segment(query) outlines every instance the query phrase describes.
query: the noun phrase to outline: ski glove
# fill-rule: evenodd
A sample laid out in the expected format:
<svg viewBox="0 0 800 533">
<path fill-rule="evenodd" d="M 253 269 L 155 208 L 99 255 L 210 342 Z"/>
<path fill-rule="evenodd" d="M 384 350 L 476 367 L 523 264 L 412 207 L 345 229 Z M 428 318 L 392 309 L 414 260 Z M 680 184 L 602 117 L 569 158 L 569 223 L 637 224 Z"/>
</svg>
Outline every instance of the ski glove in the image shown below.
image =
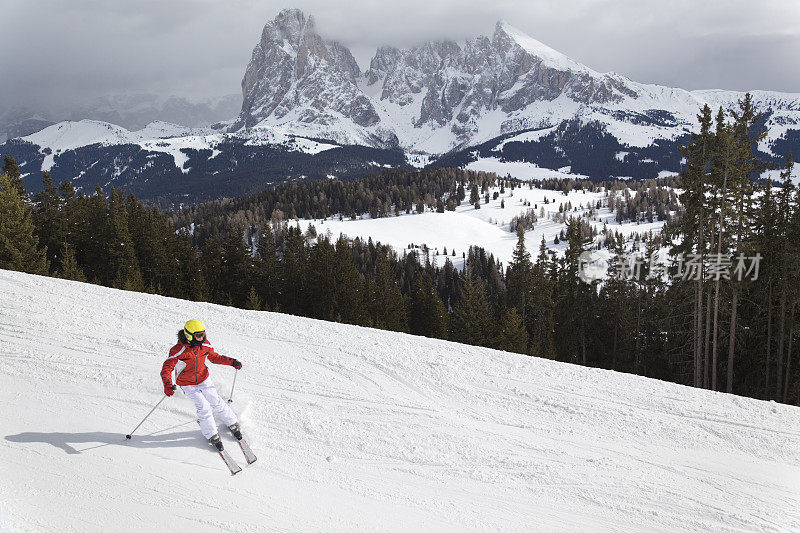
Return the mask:
<svg viewBox="0 0 800 533">
<path fill-rule="evenodd" d="M 231 364 L 231 366 L 238 370 L 242 368 L 242 363 L 235 359 L 234 359 Z"/>
<path fill-rule="evenodd" d="M 175 392 L 176 386 L 170 383 L 165 383 L 164 386 L 164 393 L 168 396 L 172 396 Z"/>
</svg>

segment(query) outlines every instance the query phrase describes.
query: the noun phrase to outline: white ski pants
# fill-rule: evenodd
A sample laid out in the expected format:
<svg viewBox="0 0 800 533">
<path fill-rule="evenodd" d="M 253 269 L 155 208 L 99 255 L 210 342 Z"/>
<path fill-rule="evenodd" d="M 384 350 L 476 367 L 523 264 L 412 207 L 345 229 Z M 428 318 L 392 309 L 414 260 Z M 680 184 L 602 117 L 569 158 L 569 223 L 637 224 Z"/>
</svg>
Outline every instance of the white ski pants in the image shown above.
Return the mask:
<svg viewBox="0 0 800 533">
<path fill-rule="evenodd" d="M 194 402 L 200 424 L 202 434 L 207 439 L 218 433 L 215 420 L 213 414 L 216 414 L 227 427 L 237 422 L 237 418 L 235 414 L 224 400 L 220 398 L 214 385 L 210 377 L 198 385 L 184 385 L 180 387 L 186 395 Z"/>
</svg>

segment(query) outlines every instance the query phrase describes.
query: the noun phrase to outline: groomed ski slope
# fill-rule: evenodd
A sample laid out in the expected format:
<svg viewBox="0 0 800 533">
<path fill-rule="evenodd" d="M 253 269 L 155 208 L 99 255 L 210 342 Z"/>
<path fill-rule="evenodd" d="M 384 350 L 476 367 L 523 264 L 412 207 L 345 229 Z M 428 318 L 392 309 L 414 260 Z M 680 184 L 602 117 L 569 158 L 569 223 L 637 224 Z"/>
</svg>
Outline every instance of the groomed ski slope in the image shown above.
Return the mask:
<svg viewBox="0 0 800 533">
<path fill-rule="evenodd" d="M 800 527 L 800 409 L 621 374 L 440 341 L 265 312 L 252 312 L 0 270 L 0 531 L 646 531 L 798 531 Z M 163 395 L 158 372 L 177 329 L 193 316 L 204 320 L 217 351 L 243 360 L 232 403 L 260 460 L 233 477 L 199 434 L 190 401 L 180 393 L 165 400 L 129 443 L 124 437 Z M 227 398 L 234 369 L 212 365 L 212 377 Z M 226 434 L 227 449 L 244 466 L 242 454 Z"/>
</svg>

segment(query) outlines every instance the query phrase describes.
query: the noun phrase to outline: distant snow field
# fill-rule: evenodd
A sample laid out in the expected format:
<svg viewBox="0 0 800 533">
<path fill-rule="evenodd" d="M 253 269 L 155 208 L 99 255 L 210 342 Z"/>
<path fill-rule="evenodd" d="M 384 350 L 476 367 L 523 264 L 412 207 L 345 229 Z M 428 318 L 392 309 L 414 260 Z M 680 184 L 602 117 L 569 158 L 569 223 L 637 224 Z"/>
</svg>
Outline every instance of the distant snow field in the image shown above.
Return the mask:
<svg viewBox="0 0 800 533">
<path fill-rule="evenodd" d="M 489 172 L 493 172 L 502 177 L 509 175 L 514 178 L 525 180 L 566 179 L 585 179 L 587 176 L 568 173 L 560 170 L 556 170 L 540 167 L 536 164 L 525 162 L 510 162 L 502 161 L 497 158 L 481 158 L 476 161 L 470 163 L 464 167 L 469 170 Z"/>
<path fill-rule="evenodd" d="M 0 531 L 235 531 L 800 531 L 800 409 L 633 376 L 430 339 L 267 312 L 253 312 L 0 270 L 3 303 L 0 307 L 0 434 Z M 192 403 L 180 392 L 164 401 L 129 442 L 124 437 L 163 396 L 159 370 L 178 329 L 188 317 L 204 320 L 215 349 L 243 361 L 232 403 L 260 460 L 233 477 L 198 432 Z M 233 369 L 212 365 L 212 378 L 225 398 L 231 390 Z M 226 447 L 242 465 L 243 457 L 231 438 L 223 434 Z"/>
<path fill-rule="evenodd" d="M 526 248 L 535 259 L 543 236 L 549 248 L 559 253 L 566 249 L 566 242 L 554 243 L 555 239 L 566 226 L 563 222 L 555 220 L 561 205 L 566 209 L 569 202 L 574 210 L 564 213 L 568 216 L 581 217 L 599 201 L 607 204 L 605 192 L 586 192 L 576 189 L 566 195 L 559 191 L 522 186 L 514 189 L 506 188 L 503 194 L 499 194 L 499 187 L 489 188 L 490 201 L 487 205 L 482 197 L 480 210 L 465 202 L 453 212 L 438 213 L 432 212 L 405 214 L 372 219 L 367 216 L 355 220 L 332 218 L 325 220 L 300 220 L 298 224 L 304 232 L 313 224 L 319 236 L 329 233 L 334 239 L 343 234 L 351 238 L 372 239 L 391 246 L 401 255 L 411 244 L 418 246 L 427 245 L 439 266 L 443 266 L 445 259 L 443 253 L 446 247 L 448 256 L 455 266 L 463 267 L 462 253 L 466 253 L 470 246 L 480 246 L 506 265 L 510 264 L 517 241 L 516 233 L 509 230 L 512 218 L 533 210 L 539 219 L 532 230 L 525 233 Z M 616 214 L 605 207 L 596 210 L 596 220 L 586 220 L 600 232 L 605 225 L 610 231 L 617 231 L 627 236 L 637 233 L 660 232 L 665 222 L 639 223 L 616 223 Z M 496 200 L 491 199 L 496 190 L 499 196 Z"/>
</svg>

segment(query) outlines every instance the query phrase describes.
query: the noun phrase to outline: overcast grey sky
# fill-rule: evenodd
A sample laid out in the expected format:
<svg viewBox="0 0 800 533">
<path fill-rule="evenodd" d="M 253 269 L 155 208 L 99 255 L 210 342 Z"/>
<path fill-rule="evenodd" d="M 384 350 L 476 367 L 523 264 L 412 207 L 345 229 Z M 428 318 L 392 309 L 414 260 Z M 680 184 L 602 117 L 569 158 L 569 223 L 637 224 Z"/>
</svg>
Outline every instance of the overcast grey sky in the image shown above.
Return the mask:
<svg viewBox="0 0 800 533">
<path fill-rule="evenodd" d="M 598 71 L 615 71 L 637 81 L 687 88 L 766 89 L 800 93 L 800 0 L 505 0 L 483 1 L 443 0 L 350 0 L 341 3 L 324 0 L 96 0 L 0 0 L 0 64 L 0 103 L 10 105 L 114 93 L 150 92 L 194 98 L 239 93 L 242 75 L 264 24 L 285 7 L 299 7 L 316 18 L 318 31 L 325 37 L 337 39 L 350 48 L 364 69 L 377 45 L 410 46 L 430 39 L 460 39 L 493 32 L 495 22 L 502 18 L 533 37 Z"/>
</svg>

